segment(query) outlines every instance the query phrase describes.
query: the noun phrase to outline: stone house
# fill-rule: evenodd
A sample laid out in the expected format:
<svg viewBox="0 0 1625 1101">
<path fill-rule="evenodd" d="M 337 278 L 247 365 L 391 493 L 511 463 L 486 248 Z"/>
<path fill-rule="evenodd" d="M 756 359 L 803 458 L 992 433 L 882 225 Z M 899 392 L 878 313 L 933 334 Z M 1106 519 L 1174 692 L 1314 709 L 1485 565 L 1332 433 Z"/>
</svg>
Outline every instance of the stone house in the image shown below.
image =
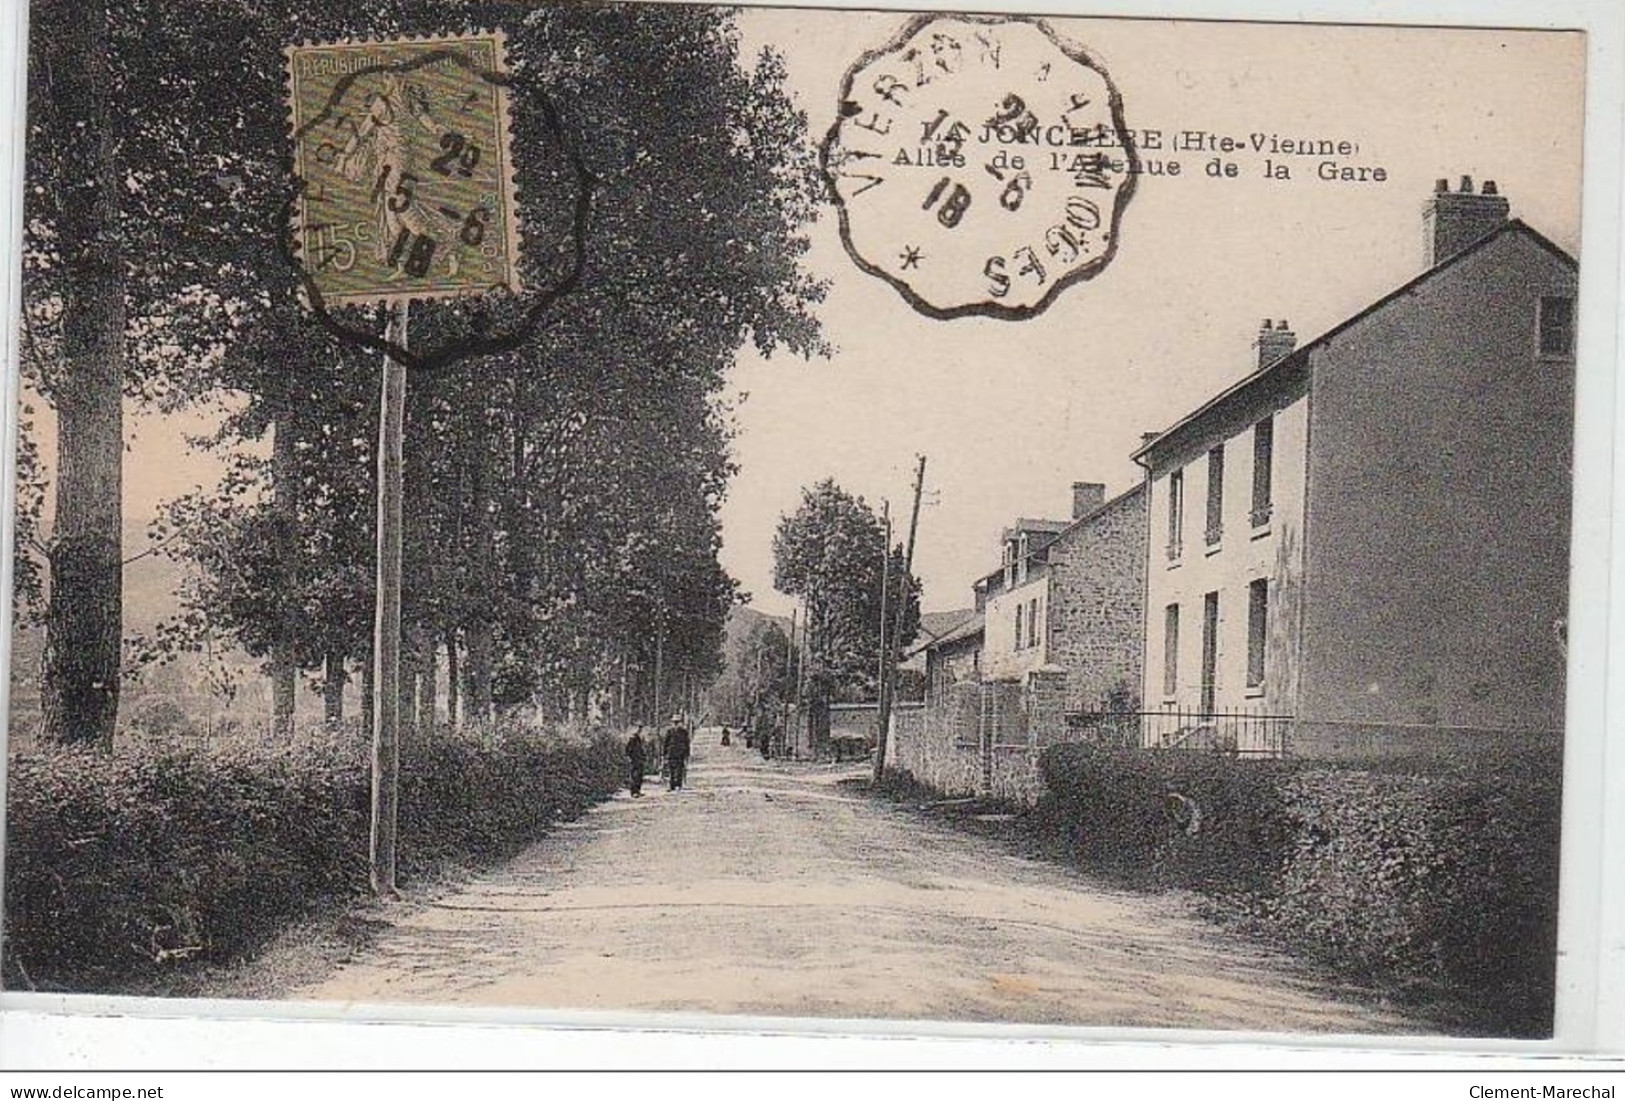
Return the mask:
<svg viewBox="0 0 1625 1101">
<path fill-rule="evenodd" d="M 1145 562 L 1143 551 L 1147 527 L 1146 493 L 1140 484 L 1083 514 L 1048 544 L 1045 571 L 1049 582 L 1043 642 L 1047 664 L 1065 671 L 1065 711 L 1071 715 L 1138 708 L 1142 668 Z"/>
<path fill-rule="evenodd" d="M 1145 486 L 1137 485 L 1107 502 L 1104 484 L 1079 482 L 1073 484 L 1073 517 L 1070 521 L 1021 520 L 1003 535 L 1004 565 L 976 583 L 976 604 L 985 616 L 984 678 L 1019 681 L 1037 669 L 1064 674 L 1066 709 L 1074 713 L 1104 710 L 1110 701 L 1127 702 L 1137 698 L 1141 674 L 1140 661 L 1144 586 Z"/>
<path fill-rule="evenodd" d="M 1072 519 L 1063 521 L 1022 519 L 1002 534 L 1002 566 L 975 583 L 975 610 L 958 626 L 923 647 L 927 665 L 927 704 L 921 712 L 903 719 L 896 735 L 897 763 L 923 781 L 949 792 L 978 792 L 1025 800 L 1037 797 L 1037 751 L 1069 736 L 1068 712 L 1083 713 L 1131 703 L 1139 684 L 1144 574 L 1145 486 L 1137 485 L 1107 502 L 1102 483 L 1075 483 Z"/>
<path fill-rule="evenodd" d="M 955 684 L 980 682 L 981 676 L 981 661 L 985 630 L 983 612 L 974 609 L 964 612 L 959 622 L 937 636 L 917 643 L 911 652 L 923 664 L 926 680 L 926 704 L 930 704 Z"/>
<path fill-rule="evenodd" d="M 1153 438 L 1133 455 L 1145 470 L 1151 522 L 1145 548 L 1144 701 L 1174 718 L 1143 727 L 1146 744 L 1167 744 L 1197 733 L 1256 751 L 1319 755 L 1348 755 L 1517 743 L 1556 744 L 1563 723 L 1574 388 L 1575 258 L 1517 219 L 1491 181 L 1477 193 L 1465 177 L 1457 191 L 1441 180 L 1425 211 L 1427 265 L 1421 274 L 1302 347 L 1283 321 L 1260 327 L 1253 372 Z"/>
</svg>

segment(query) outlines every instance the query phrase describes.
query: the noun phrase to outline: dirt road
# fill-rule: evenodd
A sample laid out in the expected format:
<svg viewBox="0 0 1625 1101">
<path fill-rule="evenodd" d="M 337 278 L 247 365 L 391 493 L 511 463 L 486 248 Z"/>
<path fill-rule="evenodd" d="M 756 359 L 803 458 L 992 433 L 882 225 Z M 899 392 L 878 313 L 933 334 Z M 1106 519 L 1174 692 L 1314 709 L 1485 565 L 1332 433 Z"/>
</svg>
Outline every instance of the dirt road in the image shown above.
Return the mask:
<svg viewBox="0 0 1625 1101">
<path fill-rule="evenodd" d="M 764 762 L 738 743 L 725 749 L 711 729 L 699 736 L 687 789 L 673 793 L 652 781 L 637 801 L 624 793 L 525 851 L 514 861 L 430 900 L 398 905 L 373 945 L 320 981 L 279 994 L 294 999 L 811 1016 L 869 1017 L 1328 1032 L 1397 1032 L 1417 1025 L 1316 988 L 1284 960 L 1195 917 L 1180 899 L 1117 893 L 1066 869 L 1020 858 L 997 844 L 848 793 L 836 781 L 862 772 Z"/>
</svg>

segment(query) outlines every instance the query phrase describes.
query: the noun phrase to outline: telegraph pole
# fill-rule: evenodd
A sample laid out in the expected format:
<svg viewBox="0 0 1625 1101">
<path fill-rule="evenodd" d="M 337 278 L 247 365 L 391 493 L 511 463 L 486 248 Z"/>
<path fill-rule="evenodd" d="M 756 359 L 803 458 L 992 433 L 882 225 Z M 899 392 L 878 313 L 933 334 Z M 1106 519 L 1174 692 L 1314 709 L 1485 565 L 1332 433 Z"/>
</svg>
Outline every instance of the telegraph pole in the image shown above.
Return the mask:
<svg viewBox="0 0 1625 1101">
<path fill-rule="evenodd" d="M 908 591 L 911 587 L 912 567 L 926 466 L 926 456 L 920 455 L 918 459 L 908 538 L 906 545 L 903 578 L 904 592 L 893 615 L 884 675 L 888 686 L 882 696 L 881 726 L 875 761 L 874 777 L 877 782 L 883 778 L 888 741 L 893 689 L 899 655 L 897 641 L 900 637 L 903 618 L 909 604 Z"/>
<path fill-rule="evenodd" d="M 874 778 L 878 783 L 882 772 L 882 759 L 886 737 L 884 724 L 888 721 L 889 711 L 887 704 L 888 684 L 889 634 L 888 627 L 889 566 L 892 535 L 892 528 L 888 500 L 883 505 L 883 536 L 879 636 L 879 660 L 877 674 L 877 737 L 875 774 Z"/>
<path fill-rule="evenodd" d="M 383 361 L 378 455 L 376 597 L 375 611 L 370 866 L 371 889 L 381 897 L 396 897 L 396 849 L 398 812 L 401 609 L 403 457 L 402 446 L 407 375 L 405 367 L 386 352 Z M 388 305 L 388 339 L 401 348 L 407 347 L 408 304 L 402 301 Z"/>
<path fill-rule="evenodd" d="M 783 706 L 785 745 L 787 751 L 790 741 L 790 719 L 791 711 L 799 706 L 799 661 L 797 649 L 797 619 L 800 608 L 793 605 L 789 639 L 785 661 L 785 679 L 789 682 L 791 697 Z"/>
</svg>

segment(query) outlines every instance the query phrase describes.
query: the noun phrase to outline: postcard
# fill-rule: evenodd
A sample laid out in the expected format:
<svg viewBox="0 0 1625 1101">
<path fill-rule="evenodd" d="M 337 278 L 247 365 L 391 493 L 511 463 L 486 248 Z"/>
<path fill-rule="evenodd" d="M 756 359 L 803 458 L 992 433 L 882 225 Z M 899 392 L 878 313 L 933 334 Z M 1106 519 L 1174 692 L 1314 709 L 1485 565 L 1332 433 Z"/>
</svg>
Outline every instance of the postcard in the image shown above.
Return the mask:
<svg viewBox="0 0 1625 1101">
<path fill-rule="evenodd" d="M 761 1020 L 1359 1037 L 1541 1039 L 1561 1032 L 1565 761 L 1602 736 L 1570 706 L 1576 561 L 1577 413 L 1593 377 L 1582 297 L 1586 30 L 630 3 L 33 3 L 29 17 L 5 819 L 4 990 L 335 1006 Z"/>
</svg>

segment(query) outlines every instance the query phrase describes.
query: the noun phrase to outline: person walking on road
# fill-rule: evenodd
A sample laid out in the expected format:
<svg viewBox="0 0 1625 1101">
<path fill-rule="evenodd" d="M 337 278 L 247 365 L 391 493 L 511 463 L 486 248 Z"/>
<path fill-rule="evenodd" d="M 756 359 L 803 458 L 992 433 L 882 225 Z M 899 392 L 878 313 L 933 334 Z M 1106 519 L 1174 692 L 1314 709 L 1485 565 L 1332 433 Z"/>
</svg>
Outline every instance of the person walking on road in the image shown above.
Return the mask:
<svg viewBox="0 0 1625 1101">
<path fill-rule="evenodd" d="M 629 787 L 632 797 L 641 797 L 643 780 L 647 769 L 648 747 L 642 736 L 642 726 L 634 727 L 625 747 L 629 770 Z"/>
<path fill-rule="evenodd" d="M 674 791 L 682 787 L 686 776 L 686 768 L 691 748 L 691 736 L 680 714 L 672 714 L 671 725 L 665 733 L 662 740 L 662 748 L 666 766 L 666 773 L 669 789 Z"/>
</svg>

